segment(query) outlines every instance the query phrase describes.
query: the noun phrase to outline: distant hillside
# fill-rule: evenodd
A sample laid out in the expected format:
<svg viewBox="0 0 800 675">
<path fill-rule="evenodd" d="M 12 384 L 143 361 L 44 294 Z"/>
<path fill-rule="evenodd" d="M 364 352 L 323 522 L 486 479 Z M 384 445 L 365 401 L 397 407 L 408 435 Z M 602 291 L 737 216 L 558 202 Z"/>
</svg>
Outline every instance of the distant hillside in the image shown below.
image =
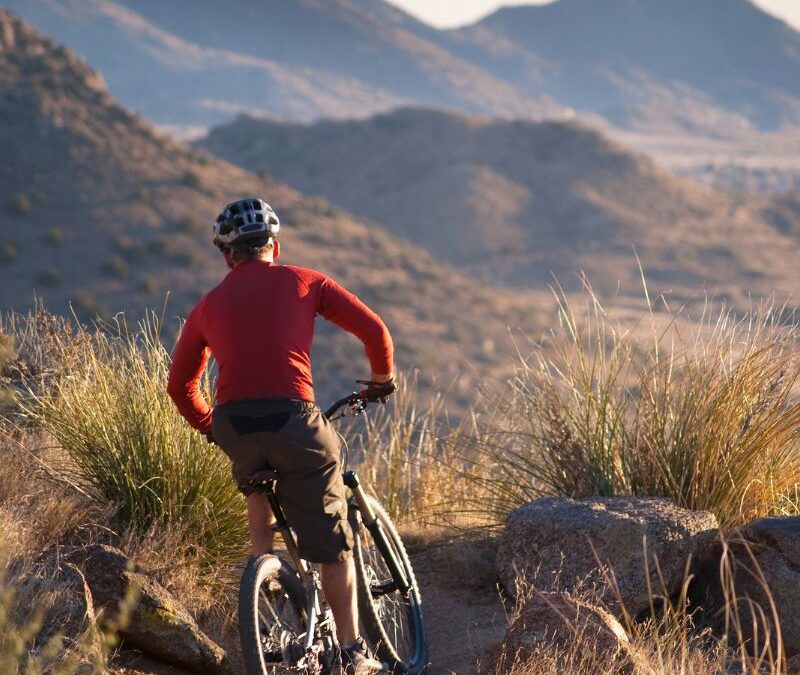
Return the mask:
<svg viewBox="0 0 800 675">
<path fill-rule="evenodd" d="M 4 0 L 4 4 L 44 32 L 69 45 L 103 73 L 113 93 L 127 105 L 160 125 L 208 127 L 229 120 L 238 113 L 298 120 L 363 117 L 401 105 L 442 107 L 482 115 L 528 118 L 565 118 L 574 113 L 594 123 L 647 132 L 728 137 L 751 131 L 800 126 L 800 34 L 745 0 L 562 0 L 543 5 L 503 8 L 475 25 L 452 31 L 438 31 L 381 0 L 169 0 Z"/>
<path fill-rule="evenodd" d="M 749 293 L 790 292 L 798 288 L 793 259 L 798 240 L 761 211 L 770 202 L 754 198 L 749 203 L 677 177 L 598 133 L 575 124 L 491 121 L 455 114 L 408 109 L 360 121 L 319 123 L 314 125 L 284 124 L 244 118 L 215 130 L 201 143 L 205 148 L 242 165 L 265 171 L 305 192 L 320 194 L 346 209 L 378 221 L 395 233 L 487 282 L 539 288 L 552 280 L 552 273 L 569 286 L 581 270 L 588 273 L 593 283 L 609 291 L 622 281 L 624 290 L 639 293 L 635 247 L 653 284 L 682 298 L 695 296 L 705 288 L 747 305 Z"/>
<path fill-rule="evenodd" d="M 523 92 L 441 47 L 433 38 L 438 33 L 378 0 L 281 0 L 277 1 L 231 0 L 223 4 L 209 0 L 171 0 L 167 2 L 143 0 L 4 0 L 4 4 L 42 31 L 69 45 L 104 75 L 112 92 L 126 104 L 158 124 L 209 126 L 231 118 L 238 112 L 307 120 L 320 118 L 364 116 L 403 103 L 414 102 L 488 113 L 524 115 L 561 114 L 562 108 L 546 97 Z"/>
<path fill-rule="evenodd" d="M 168 316 L 181 315 L 226 272 L 218 252 L 210 243 L 211 222 L 225 201 L 247 194 L 265 195 L 284 219 L 284 261 L 318 267 L 334 276 L 375 306 L 394 333 L 400 365 L 421 367 L 424 379 L 459 369 L 466 362 L 494 372 L 506 361 L 501 353 L 509 325 L 533 330 L 540 324 L 540 306 L 532 295 L 520 300 L 511 294 L 484 287 L 379 228 L 332 207 L 324 199 L 307 197 L 273 180 L 240 170 L 208 154 L 172 141 L 114 102 L 100 78 L 70 51 L 42 37 L 0 9 L 0 199 L 0 310 L 31 308 L 36 292 L 51 309 L 66 313 L 71 305 L 83 317 L 126 310 L 129 317 L 139 316 L 145 306 L 160 308 L 169 291 Z M 357 342 L 319 321 L 323 332 L 316 369 L 322 381 L 363 374 L 363 353 Z"/>
<path fill-rule="evenodd" d="M 472 27 L 450 32 L 453 51 L 527 91 L 547 94 L 580 111 L 594 112 L 620 127 L 734 134 L 749 126 L 767 130 L 800 124 L 800 33 L 745 0 L 560 0 L 545 5 L 502 8 Z"/>
</svg>

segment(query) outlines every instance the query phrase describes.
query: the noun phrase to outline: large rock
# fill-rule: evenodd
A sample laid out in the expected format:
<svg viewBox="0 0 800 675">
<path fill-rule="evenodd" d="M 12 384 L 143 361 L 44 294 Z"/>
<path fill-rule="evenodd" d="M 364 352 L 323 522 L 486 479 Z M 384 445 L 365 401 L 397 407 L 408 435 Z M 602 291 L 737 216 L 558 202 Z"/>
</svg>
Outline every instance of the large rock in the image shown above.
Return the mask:
<svg viewBox="0 0 800 675">
<path fill-rule="evenodd" d="M 150 577 L 135 569 L 128 558 L 120 550 L 104 545 L 96 545 L 70 553 L 70 559 L 79 561 L 90 588 L 96 607 L 102 607 L 107 618 L 115 617 L 121 604 L 130 594 L 131 588 L 135 593 L 136 602 L 122 630 L 125 646 L 136 648 L 157 660 L 205 675 L 232 675 L 233 671 L 225 652 L 200 630 L 192 616 L 168 591 Z"/>
<path fill-rule="evenodd" d="M 708 550 L 702 559 L 695 585 L 695 601 L 703 606 L 710 623 L 721 633 L 728 629 L 728 640 L 734 644 L 743 639 L 752 652 L 760 651 L 768 640 L 776 647 L 779 624 L 786 656 L 790 657 L 800 655 L 800 535 L 800 517 L 773 517 L 759 519 L 728 534 L 724 541 Z M 798 658 L 792 662 L 798 666 Z"/>
<path fill-rule="evenodd" d="M 693 512 L 679 507 L 669 500 L 658 498 L 596 498 L 580 501 L 552 496 L 519 507 L 510 514 L 500 542 L 497 559 L 498 573 L 505 589 L 514 596 L 519 582 L 544 590 L 571 591 L 591 588 L 605 604 L 617 614 L 622 612 L 619 602 L 633 618 L 650 609 L 647 568 L 653 595 L 672 595 L 678 592 L 685 577 L 688 561 L 710 545 L 717 536 L 718 524 L 714 515 L 707 512 Z"/>
<path fill-rule="evenodd" d="M 605 610 L 565 593 L 544 592 L 534 591 L 520 606 L 508 628 L 499 660 L 494 672 L 508 672 L 515 663 L 517 668 L 524 668 L 525 663 L 542 651 L 552 651 L 559 662 L 570 662 L 570 667 L 583 672 L 628 672 L 632 670 L 632 664 L 629 658 L 629 642 L 627 634 L 618 620 Z"/>
<path fill-rule="evenodd" d="M 93 674 L 105 672 L 105 657 L 103 651 L 102 638 L 97 627 L 92 597 L 84 576 L 76 566 L 56 558 L 35 563 L 25 571 L 25 576 L 16 583 L 16 604 L 41 611 L 41 624 L 34 640 L 33 651 L 40 653 L 39 659 L 47 652 L 51 655 L 45 659 L 51 667 L 66 657 L 75 659 L 78 673 Z"/>
</svg>

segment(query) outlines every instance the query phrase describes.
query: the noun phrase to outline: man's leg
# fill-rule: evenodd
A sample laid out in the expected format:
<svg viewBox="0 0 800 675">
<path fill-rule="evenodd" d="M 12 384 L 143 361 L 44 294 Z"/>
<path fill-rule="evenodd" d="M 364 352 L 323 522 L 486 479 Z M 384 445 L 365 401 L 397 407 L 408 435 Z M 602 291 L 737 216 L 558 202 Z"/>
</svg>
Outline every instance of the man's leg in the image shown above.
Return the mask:
<svg viewBox="0 0 800 675">
<path fill-rule="evenodd" d="M 344 560 L 333 563 L 320 564 L 322 586 L 325 597 L 333 613 L 339 642 L 342 647 L 347 647 L 353 644 L 358 637 L 358 611 L 356 589 L 355 565 L 351 555 Z"/>
<path fill-rule="evenodd" d="M 272 527 L 276 521 L 265 495 L 258 493 L 253 493 L 246 497 L 248 522 L 251 540 L 252 553 L 256 556 L 272 552 L 274 533 Z"/>
</svg>

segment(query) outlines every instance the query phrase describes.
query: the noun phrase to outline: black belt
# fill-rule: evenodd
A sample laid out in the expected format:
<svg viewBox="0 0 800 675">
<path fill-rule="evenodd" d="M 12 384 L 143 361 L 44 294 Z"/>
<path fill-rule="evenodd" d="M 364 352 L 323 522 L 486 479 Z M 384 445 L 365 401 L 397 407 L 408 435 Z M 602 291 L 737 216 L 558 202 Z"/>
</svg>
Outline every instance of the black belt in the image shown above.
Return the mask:
<svg viewBox="0 0 800 675">
<path fill-rule="evenodd" d="M 243 399 L 227 402 L 217 407 L 228 412 L 235 411 L 242 408 L 256 408 L 259 414 L 284 413 L 312 413 L 320 410 L 315 402 L 296 399 L 282 399 Z"/>
</svg>

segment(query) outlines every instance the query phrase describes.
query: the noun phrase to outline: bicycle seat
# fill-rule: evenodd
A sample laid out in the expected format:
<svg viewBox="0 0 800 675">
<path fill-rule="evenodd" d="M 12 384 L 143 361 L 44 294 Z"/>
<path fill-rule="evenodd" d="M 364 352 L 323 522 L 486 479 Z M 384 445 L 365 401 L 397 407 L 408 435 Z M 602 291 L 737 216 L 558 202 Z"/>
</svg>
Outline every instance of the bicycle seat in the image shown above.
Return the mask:
<svg viewBox="0 0 800 675">
<path fill-rule="evenodd" d="M 278 472 L 273 469 L 266 469 L 264 470 L 258 471 L 253 474 L 246 480 L 249 485 L 256 485 L 265 484 L 278 479 Z"/>
</svg>

